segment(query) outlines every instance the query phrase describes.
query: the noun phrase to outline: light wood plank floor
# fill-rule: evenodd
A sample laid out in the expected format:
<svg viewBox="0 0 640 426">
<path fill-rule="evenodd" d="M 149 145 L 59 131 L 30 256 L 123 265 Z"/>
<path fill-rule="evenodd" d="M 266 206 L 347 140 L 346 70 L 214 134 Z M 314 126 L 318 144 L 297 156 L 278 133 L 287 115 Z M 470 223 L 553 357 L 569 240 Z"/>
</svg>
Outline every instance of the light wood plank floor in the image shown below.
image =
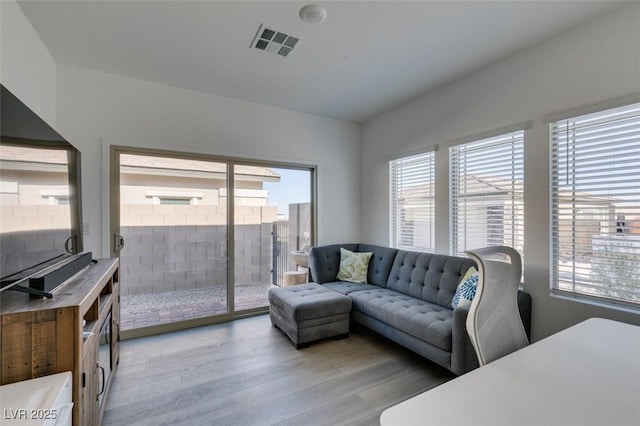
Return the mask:
<svg viewBox="0 0 640 426">
<path fill-rule="evenodd" d="M 121 342 L 121 356 L 108 399 L 103 425 L 305 425 L 377 425 L 381 412 L 388 407 L 453 378 L 451 373 L 370 331 L 360 327 L 343 340 L 327 339 L 297 351 L 282 332 L 272 327 L 268 315 L 264 315 L 232 322 Z"/>
</svg>

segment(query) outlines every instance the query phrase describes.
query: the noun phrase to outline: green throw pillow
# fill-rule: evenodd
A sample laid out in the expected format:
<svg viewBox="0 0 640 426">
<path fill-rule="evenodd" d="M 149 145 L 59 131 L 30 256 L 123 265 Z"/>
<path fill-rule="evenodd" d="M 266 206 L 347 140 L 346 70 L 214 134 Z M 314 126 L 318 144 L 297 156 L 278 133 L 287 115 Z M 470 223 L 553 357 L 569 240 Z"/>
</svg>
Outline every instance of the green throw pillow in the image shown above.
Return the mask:
<svg viewBox="0 0 640 426">
<path fill-rule="evenodd" d="M 366 283 L 367 281 L 368 265 L 373 253 L 371 252 L 353 252 L 340 247 L 341 257 L 339 271 L 337 275 L 337 280 L 346 281 L 357 283 Z"/>
</svg>

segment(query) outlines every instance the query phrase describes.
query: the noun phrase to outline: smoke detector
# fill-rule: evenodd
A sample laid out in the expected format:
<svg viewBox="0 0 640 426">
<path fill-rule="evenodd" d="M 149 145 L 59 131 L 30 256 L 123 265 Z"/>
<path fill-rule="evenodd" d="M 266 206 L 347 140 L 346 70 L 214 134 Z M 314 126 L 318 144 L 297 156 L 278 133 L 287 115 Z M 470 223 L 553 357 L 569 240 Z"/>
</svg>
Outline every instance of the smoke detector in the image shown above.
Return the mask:
<svg viewBox="0 0 640 426">
<path fill-rule="evenodd" d="M 292 53 L 295 48 L 300 44 L 301 40 L 299 37 L 295 37 L 284 32 L 273 29 L 261 24 L 252 42 L 250 47 L 279 55 L 285 57 Z"/>
<path fill-rule="evenodd" d="M 300 9 L 299 15 L 302 21 L 306 23 L 314 24 L 321 23 L 326 19 L 327 15 L 327 11 L 322 7 L 318 5 L 314 4 L 308 4 Z"/>
</svg>

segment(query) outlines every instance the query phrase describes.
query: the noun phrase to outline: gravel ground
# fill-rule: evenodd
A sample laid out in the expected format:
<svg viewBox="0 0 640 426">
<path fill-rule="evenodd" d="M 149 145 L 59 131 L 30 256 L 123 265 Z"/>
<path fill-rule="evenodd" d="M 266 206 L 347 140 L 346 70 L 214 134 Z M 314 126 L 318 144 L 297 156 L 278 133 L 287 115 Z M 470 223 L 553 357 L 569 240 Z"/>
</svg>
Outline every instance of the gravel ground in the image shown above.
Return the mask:
<svg viewBox="0 0 640 426">
<path fill-rule="evenodd" d="M 219 314 L 226 313 L 226 288 L 222 287 L 205 288 L 152 294 L 131 295 L 121 296 L 121 317 L 123 330 L 128 330 L 148 326 Z M 267 284 L 257 285 L 240 285 L 235 287 L 236 310 L 255 308 L 268 305 L 267 295 L 268 289 L 273 285 Z"/>
</svg>

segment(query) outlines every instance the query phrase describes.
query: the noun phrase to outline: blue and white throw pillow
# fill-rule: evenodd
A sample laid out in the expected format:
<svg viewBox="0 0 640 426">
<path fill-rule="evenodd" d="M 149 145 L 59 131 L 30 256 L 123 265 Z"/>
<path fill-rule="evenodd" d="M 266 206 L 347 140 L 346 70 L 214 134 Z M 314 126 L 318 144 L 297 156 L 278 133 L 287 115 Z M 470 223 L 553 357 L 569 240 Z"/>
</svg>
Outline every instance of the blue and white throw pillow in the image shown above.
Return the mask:
<svg viewBox="0 0 640 426">
<path fill-rule="evenodd" d="M 477 270 L 472 266 L 463 277 L 457 288 L 451 303 L 452 308 L 454 308 L 467 305 L 471 303 L 476 293 L 479 276 Z"/>
</svg>

